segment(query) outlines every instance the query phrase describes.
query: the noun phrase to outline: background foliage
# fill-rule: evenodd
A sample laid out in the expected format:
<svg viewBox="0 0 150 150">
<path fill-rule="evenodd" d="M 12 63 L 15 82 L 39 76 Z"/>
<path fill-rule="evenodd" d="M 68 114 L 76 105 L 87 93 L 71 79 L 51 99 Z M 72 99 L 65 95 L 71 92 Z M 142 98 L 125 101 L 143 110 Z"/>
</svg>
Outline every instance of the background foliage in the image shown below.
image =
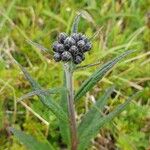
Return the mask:
<svg viewBox="0 0 150 150">
<path fill-rule="evenodd" d="M 81 9 L 85 19 L 81 19 L 79 30 L 91 37 L 97 30 L 101 29 L 99 35 L 95 38 L 92 51 L 86 55 L 86 60 L 82 65 L 100 61 L 100 66 L 111 58 L 126 50 L 133 49 L 137 51 L 108 73 L 108 74 L 91 92 L 87 94 L 85 98 L 77 108 L 78 112 L 78 121 L 88 109 L 91 103 L 95 102 L 98 97 L 102 95 L 104 89 L 115 84 L 115 91 L 111 96 L 109 104 L 106 108 L 106 113 L 111 110 L 120 103 L 124 102 L 125 99 L 137 91 L 142 91 L 139 98 L 134 100 L 126 110 L 118 117 L 114 119 L 112 123 L 108 124 L 102 129 L 97 137 L 93 142 L 91 149 L 114 150 L 112 149 L 131 150 L 142 150 L 149 149 L 150 141 L 150 82 L 150 23 L 150 9 L 149 11 L 150 2 L 145 0 L 94 0 L 62 0 L 64 1 L 56 0 L 31 1 L 11 0 L 13 1 L 1 0 L 0 3 L 0 149 L 5 149 L 9 148 L 13 150 L 20 149 L 25 149 L 10 133 L 6 128 L 10 126 L 14 126 L 23 130 L 27 133 L 30 133 L 40 141 L 44 141 L 45 137 L 57 148 L 65 146 L 59 134 L 58 123 L 54 115 L 41 104 L 37 97 L 32 98 L 16 105 L 16 100 L 25 93 L 31 91 L 29 84 L 25 79 L 20 70 L 14 62 L 13 57 L 22 65 L 27 68 L 30 73 L 44 88 L 55 87 L 62 85 L 62 73 L 61 64 L 53 62 L 51 55 L 47 54 L 43 54 L 37 49 L 27 44 L 26 40 L 30 39 L 43 45 L 48 48 L 52 53 L 51 46 L 58 33 L 64 31 L 69 32 L 72 21 L 77 11 Z M 93 68 L 81 70 L 75 73 L 75 86 L 77 90 L 81 84 L 97 67 L 91 67 Z M 54 97 L 58 102 L 58 97 Z"/>
</svg>

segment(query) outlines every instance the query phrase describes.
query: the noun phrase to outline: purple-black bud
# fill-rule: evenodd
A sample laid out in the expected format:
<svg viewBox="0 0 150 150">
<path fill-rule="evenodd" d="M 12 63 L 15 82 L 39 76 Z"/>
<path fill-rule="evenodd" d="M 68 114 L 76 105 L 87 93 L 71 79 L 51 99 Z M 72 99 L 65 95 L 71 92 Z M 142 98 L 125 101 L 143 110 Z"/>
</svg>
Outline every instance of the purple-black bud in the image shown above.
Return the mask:
<svg viewBox="0 0 150 150">
<path fill-rule="evenodd" d="M 83 52 L 89 51 L 92 47 L 92 44 L 89 42 L 87 43 L 86 44 L 83 48 Z"/>
<path fill-rule="evenodd" d="M 72 57 L 71 53 L 67 51 L 64 51 L 61 55 L 62 62 L 63 61 L 70 61 Z"/>
<path fill-rule="evenodd" d="M 90 50 L 92 46 L 92 45 L 87 37 L 81 33 L 74 33 L 70 35 L 72 36 L 67 36 L 67 34 L 65 33 L 60 33 L 58 37 L 58 41 L 54 42 L 53 46 L 54 54 L 54 59 L 55 61 L 59 61 L 61 60 L 65 62 L 72 60 L 75 64 L 80 64 L 85 58 L 85 57 L 84 53 Z"/>
<path fill-rule="evenodd" d="M 70 36 L 77 42 L 79 41 L 79 37 L 78 33 L 74 33 Z"/>
<path fill-rule="evenodd" d="M 53 47 L 53 51 L 57 52 L 58 50 L 58 44 L 59 44 L 56 40 L 53 44 L 52 49 Z"/>
<path fill-rule="evenodd" d="M 64 52 L 64 48 L 63 44 L 57 44 L 57 52 L 61 53 Z"/>
<path fill-rule="evenodd" d="M 63 44 L 66 38 L 67 38 L 67 34 L 63 32 L 59 34 L 58 38 L 58 42 Z"/>
<path fill-rule="evenodd" d="M 86 44 L 88 42 L 88 38 L 84 35 L 82 35 L 81 37 L 81 41 L 82 39 Z"/>
<path fill-rule="evenodd" d="M 78 55 L 74 58 L 74 63 L 76 64 L 80 64 L 82 62 L 82 58 Z"/>
<path fill-rule="evenodd" d="M 69 51 L 72 55 L 76 55 L 78 52 L 78 48 L 74 45 L 70 47 Z"/>
<path fill-rule="evenodd" d="M 85 45 L 85 42 L 82 40 L 78 41 L 77 44 L 78 48 L 82 49 Z"/>
<path fill-rule="evenodd" d="M 72 37 L 67 37 L 64 42 L 64 45 L 68 47 L 69 46 L 70 48 L 73 44 L 74 46 L 76 42 L 75 41 Z"/>
<path fill-rule="evenodd" d="M 82 33 L 78 33 L 79 39 L 80 40 L 82 40 L 82 36 L 83 34 Z"/>
<path fill-rule="evenodd" d="M 55 52 L 53 57 L 56 62 L 59 62 L 61 59 L 61 55 L 59 53 Z"/>
<path fill-rule="evenodd" d="M 81 57 L 82 61 L 86 58 L 85 57 L 84 53 L 80 52 L 77 54 L 77 55 Z"/>
</svg>

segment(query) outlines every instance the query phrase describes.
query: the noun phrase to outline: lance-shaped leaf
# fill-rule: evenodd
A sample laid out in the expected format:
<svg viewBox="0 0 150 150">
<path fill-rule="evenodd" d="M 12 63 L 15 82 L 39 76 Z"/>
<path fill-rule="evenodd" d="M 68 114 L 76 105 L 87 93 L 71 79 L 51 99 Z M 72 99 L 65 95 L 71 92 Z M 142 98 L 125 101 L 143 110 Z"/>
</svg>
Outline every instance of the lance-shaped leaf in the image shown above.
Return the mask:
<svg viewBox="0 0 150 150">
<path fill-rule="evenodd" d="M 55 94 L 63 91 L 64 92 L 68 91 L 62 88 L 56 88 L 54 89 L 44 89 L 32 91 L 20 97 L 17 101 L 18 102 L 19 102 L 23 100 L 31 97 L 37 95 L 37 96 L 41 94 L 43 95 L 47 95 L 48 96 L 50 94 Z"/>
<path fill-rule="evenodd" d="M 69 123 L 69 119 L 68 117 L 68 122 L 66 122 L 62 123 L 61 120 L 59 124 L 61 135 L 62 137 L 64 142 L 68 145 L 68 149 L 69 149 L 70 143 L 70 136 Z M 60 106 L 62 107 L 66 114 L 68 114 L 67 98 L 67 92 L 62 91 L 61 95 Z M 64 76 L 63 85 L 64 89 L 66 89 L 66 79 L 65 74 L 64 72 Z"/>
<path fill-rule="evenodd" d="M 75 96 L 75 97 L 76 102 L 78 100 L 83 96 L 97 84 L 104 76 L 115 64 L 129 54 L 133 52 L 134 51 L 129 50 L 131 51 L 127 51 L 114 59 L 108 62 L 101 67 L 92 74 L 88 79 L 84 81 L 82 85 L 80 87 Z"/>
<path fill-rule="evenodd" d="M 86 113 L 78 127 L 78 131 L 79 137 L 85 132 L 85 128 L 86 130 L 91 127 L 92 127 L 92 123 L 93 124 L 102 117 L 102 114 L 104 107 L 109 99 L 110 96 L 114 89 L 112 86 L 111 88 L 110 88 L 107 90 L 106 91 L 99 99 L 100 100 L 97 100 L 95 104 L 93 104 L 92 108 L 87 112 L 89 113 Z"/>
<path fill-rule="evenodd" d="M 25 147 L 29 150 L 55 150 L 53 146 L 46 140 L 43 142 L 45 143 L 37 141 L 35 138 L 30 135 L 26 134 L 23 132 L 14 128 L 9 128 L 9 129 L 20 142 L 25 145 Z"/>
<path fill-rule="evenodd" d="M 42 103 L 47 107 L 54 113 L 56 117 L 63 121 L 67 121 L 67 114 L 63 111 L 62 107 L 59 106 L 61 105 L 59 105 L 53 100 L 52 99 L 49 95 L 45 95 L 40 93 L 37 93 L 38 96 Z M 34 80 L 26 70 L 27 69 L 23 68 L 19 63 L 19 65 L 26 78 L 29 82 L 31 85 L 34 91 L 35 90 L 40 90 L 42 89 L 40 85 Z"/>
<path fill-rule="evenodd" d="M 80 20 L 81 14 L 82 13 L 78 14 L 75 18 L 73 22 L 71 33 L 77 33 L 78 29 L 78 25 Z"/>
<path fill-rule="evenodd" d="M 136 92 L 136 94 L 126 100 L 123 104 L 119 105 L 116 109 L 107 115 L 106 116 L 102 116 L 100 112 L 102 110 L 97 110 L 99 113 L 99 118 L 96 114 L 96 119 L 92 119 L 94 120 L 94 123 L 90 124 L 90 126 L 86 124 L 87 126 L 86 128 L 86 125 L 83 131 L 81 131 L 82 126 L 79 126 L 79 138 L 80 142 L 78 148 L 78 150 L 84 150 L 89 146 L 91 139 L 95 137 L 99 132 L 100 129 L 104 124 L 109 122 L 120 113 L 124 110 L 129 103 L 137 94 Z"/>
</svg>

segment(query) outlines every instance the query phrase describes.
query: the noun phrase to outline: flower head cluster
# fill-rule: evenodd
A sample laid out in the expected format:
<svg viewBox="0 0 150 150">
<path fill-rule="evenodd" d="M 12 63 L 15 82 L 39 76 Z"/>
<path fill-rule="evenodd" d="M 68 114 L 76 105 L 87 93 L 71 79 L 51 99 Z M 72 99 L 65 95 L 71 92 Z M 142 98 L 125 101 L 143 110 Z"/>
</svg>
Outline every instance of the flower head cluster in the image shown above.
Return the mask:
<svg viewBox="0 0 150 150">
<path fill-rule="evenodd" d="M 58 40 L 53 43 L 54 59 L 56 62 L 60 61 L 69 62 L 67 61 L 72 61 L 76 64 L 80 64 L 85 58 L 84 53 L 90 50 L 92 46 L 88 38 L 84 35 L 80 33 L 74 33 L 69 36 L 65 33 L 60 33 L 58 37 Z"/>
</svg>

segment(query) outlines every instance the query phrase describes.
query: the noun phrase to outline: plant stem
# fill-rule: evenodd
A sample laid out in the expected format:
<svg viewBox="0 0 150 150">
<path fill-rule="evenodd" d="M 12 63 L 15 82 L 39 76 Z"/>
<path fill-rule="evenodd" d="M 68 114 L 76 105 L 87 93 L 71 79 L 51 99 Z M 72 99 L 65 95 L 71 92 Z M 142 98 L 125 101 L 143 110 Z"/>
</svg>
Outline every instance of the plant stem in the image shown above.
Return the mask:
<svg viewBox="0 0 150 150">
<path fill-rule="evenodd" d="M 77 138 L 77 133 L 76 120 L 75 115 L 74 100 L 73 85 L 73 73 L 72 64 L 70 63 L 66 63 L 64 66 L 66 78 L 66 84 L 68 92 L 67 99 L 68 107 L 69 121 L 70 125 L 71 141 L 71 150 L 77 150 L 78 139 Z"/>
</svg>

